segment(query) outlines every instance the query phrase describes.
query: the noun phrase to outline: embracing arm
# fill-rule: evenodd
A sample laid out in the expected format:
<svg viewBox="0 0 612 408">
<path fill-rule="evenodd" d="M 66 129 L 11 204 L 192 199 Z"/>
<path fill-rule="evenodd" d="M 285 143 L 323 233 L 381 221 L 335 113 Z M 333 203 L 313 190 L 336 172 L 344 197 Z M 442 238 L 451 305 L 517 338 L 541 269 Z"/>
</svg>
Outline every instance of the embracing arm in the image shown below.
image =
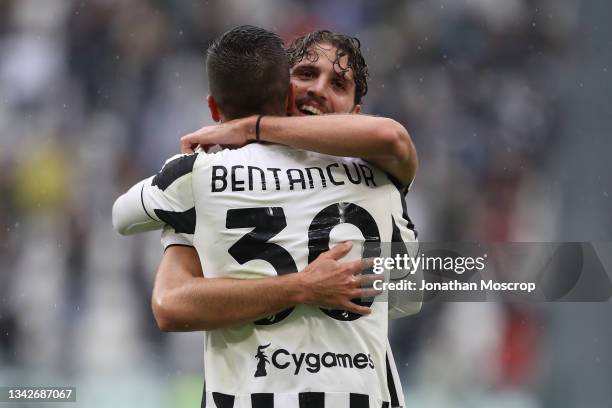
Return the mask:
<svg viewBox="0 0 612 408">
<path fill-rule="evenodd" d="M 152 307 L 155 318 L 162 331 L 185 331 L 208 330 L 250 322 L 295 305 L 301 300 L 301 292 L 296 280 L 296 273 L 276 278 L 245 280 L 222 278 L 206 278 L 202 276 L 201 265 L 195 248 L 172 246 L 166 250 L 159 267 L 153 292 Z"/>
<path fill-rule="evenodd" d="M 217 329 L 251 322 L 301 303 L 312 304 L 333 308 L 339 308 L 361 314 L 368 314 L 370 309 L 351 302 L 351 298 L 370 295 L 369 289 L 359 289 L 361 285 L 370 278 L 366 276 L 355 276 L 364 266 L 361 261 L 342 263 L 336 261 L 350 251 L 351 244 L 341 244 L 321 255 L 301 272 L 279 276 L 253 279 L 207 278 L 202 276 L 202 270 L 197 253 L 193 247 L 175 246 L 168 247 L 162 259 L 157 275 L 153 292 L 152 305 L 154 315 L 161 331 L 193 331 Z"/>
<path fill-rule="evenodd" d="M 287 145 L 297 148 L 338 156 L 358 157 L 370 161 L 406 185 L 410 184 L 415 177 L 417 166 L 416 150 L 410 136 L 404 127 L 393 119 L 359 114 L 332 114 L 328 115 L 297 117 L 264 117 L 260 124 L 260 140 Z"/>
<path fill-rule="evenodd" d="M 404 127 L 393 119 L 359 114 L 331 114 L 327 115 L 296 117 L 282 117 L 264 116 L 260 123 L 260 140 L 331 155 L 363 158 L 375 164 L 405 185 L 409 185 L 415 177 L 417 166 L 416 150 L 410 136 Z M 256 115 L 246 118 L 234 120 L 218 125 L 205 127 L 185 136 L 181 140 L 181 148 L 183 152 L 192 152 L 194 146 L 199 144 L 205 146 L 220 144 L 224 145 L 241 146 L 255 139 Z"/>
</svg>

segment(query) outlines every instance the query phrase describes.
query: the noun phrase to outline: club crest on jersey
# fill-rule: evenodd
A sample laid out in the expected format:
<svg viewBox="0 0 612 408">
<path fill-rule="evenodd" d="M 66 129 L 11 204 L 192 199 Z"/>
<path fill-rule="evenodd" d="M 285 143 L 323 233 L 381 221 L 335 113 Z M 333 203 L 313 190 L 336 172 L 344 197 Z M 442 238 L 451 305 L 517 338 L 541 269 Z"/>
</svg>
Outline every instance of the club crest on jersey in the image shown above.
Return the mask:
<svg viewBox="0 0 612 408">
<path fill-rule="evenodd" d="M 294 375 L 297 375 L 305 370 L 310 373 L 317 373 L 323 368 L 332 368 L 334 367 L 356 369 L 362 370 L 367 368 L 374 369 L 375 365 L 370 354 L 362 353 L 355 354 L 326 352 L 322 353 L 293 353 L 283 348 L 276 349 L 269 358 L 265 351 L 272 343 L 264 345 L 259 345 L 255 357 L 257 361 L 257 365 L 254 377 L 266 377 L 268 374 L 265 366 L 271 364 L 274 368 L 282 370 L 291 368 Z"/>
</svg>

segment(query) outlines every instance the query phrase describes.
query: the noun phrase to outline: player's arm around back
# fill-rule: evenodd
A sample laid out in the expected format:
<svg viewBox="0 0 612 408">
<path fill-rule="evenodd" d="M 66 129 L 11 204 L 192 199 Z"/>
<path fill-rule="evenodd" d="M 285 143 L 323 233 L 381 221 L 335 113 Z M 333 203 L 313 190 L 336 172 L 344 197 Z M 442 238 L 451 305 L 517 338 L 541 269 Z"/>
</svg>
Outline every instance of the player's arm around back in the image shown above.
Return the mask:
<svg viewBox="0 0 612 408">
<path fill-rule="evenodd" d="M 393 119 L 359 114 L 328 114 L 324 115 L 299 117 L 284 117 L 266 116 L 261 119 L 259 125 L 259 140 L 286 145 L 297 148 L 331 155 L 363 158 L 375 164 L 405 185 L 409 185 L 415 177 L 418 161 L 415 147 L 407 130 L 399 123 Z M 257 116 L 230 121 L 220 125 L 206 126 L 181 138 L 181 148 L 184 153 L 192 152 L 195 145 L 208 146 L 218 144 L 240 146 L 256 140 L 256 130 Z"/>
<path fill-rule="evenodd" d="M 280 276 L 252 279 L 208 278 L 203 276 L 197 253 L 193 247 L 175 246 L 167 247 L 158 270 L 152 297 L 152 309 L 158 325 L 162 331 L 191 331 L 210 330 L 249 323 L 298 304 L 313 304 L 326 307 L 339 308 L 361 314 L 370 314 L 370 309 L 350 302 L 351 298 L 371 295 L 367 289 L 361 289 L 367 276 L 362 277 L 354 275 L 364 267 L 361 261 L 342 263 L 336 261 L 350 252 L 351 244 L 341 244 L 324 253 L 301 272 Z"/>
<path fill-rule="evenodd" d="M 298 117 L 264 117 L 260 124 L 260 140 L 283 144 L 302 149 L 338 156 L 358 157 L 372 162 L 407 186 L 414 179 L 418 163 L 415 147 L 407 130 L 398 122 L 389 118 L 358 114 L 331 114 L 325 115 Z"/>
</svg>

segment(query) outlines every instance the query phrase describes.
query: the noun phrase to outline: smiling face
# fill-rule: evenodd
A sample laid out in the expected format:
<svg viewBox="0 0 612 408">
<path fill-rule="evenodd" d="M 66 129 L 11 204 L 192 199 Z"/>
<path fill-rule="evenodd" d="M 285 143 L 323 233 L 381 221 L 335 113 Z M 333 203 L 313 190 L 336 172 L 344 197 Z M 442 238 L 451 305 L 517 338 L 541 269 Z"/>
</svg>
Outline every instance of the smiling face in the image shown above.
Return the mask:
<svg viewBox="0 0 612 408">
<path fill-rule="evenodd" d="M 293 116 L 315 115 L 333 113 L 360 113 L 360 105 L 355 104 L 355 95 L 356 87 L 352 69 L 348 67 L 348 55 L 343 55 L 338 58 L 338 51 L 336 47 L 328 43 L 314 44 L 308 51 L 307 56 L 294 66 L 291 71 L 291 85 L 293 89 L 294 103 L 290 105 L 289 114 Z"/>
</svg>

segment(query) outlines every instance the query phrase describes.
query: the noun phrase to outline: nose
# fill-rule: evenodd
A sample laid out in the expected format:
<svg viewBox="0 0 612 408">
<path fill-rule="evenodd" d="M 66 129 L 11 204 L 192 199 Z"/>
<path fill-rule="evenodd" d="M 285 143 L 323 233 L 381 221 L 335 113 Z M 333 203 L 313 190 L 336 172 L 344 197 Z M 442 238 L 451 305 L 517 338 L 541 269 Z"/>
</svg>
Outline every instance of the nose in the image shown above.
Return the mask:
<svg viewBox="0 0 612 408">
<path fill-rule="evenodd" d="M 312 97 L 316 97 L 324 101 L 326 100 L 325 83 L 325 79 L 321 76 L 315 80 L 310 83 L 307 90 L 308 95 Z"/>
</svg>

